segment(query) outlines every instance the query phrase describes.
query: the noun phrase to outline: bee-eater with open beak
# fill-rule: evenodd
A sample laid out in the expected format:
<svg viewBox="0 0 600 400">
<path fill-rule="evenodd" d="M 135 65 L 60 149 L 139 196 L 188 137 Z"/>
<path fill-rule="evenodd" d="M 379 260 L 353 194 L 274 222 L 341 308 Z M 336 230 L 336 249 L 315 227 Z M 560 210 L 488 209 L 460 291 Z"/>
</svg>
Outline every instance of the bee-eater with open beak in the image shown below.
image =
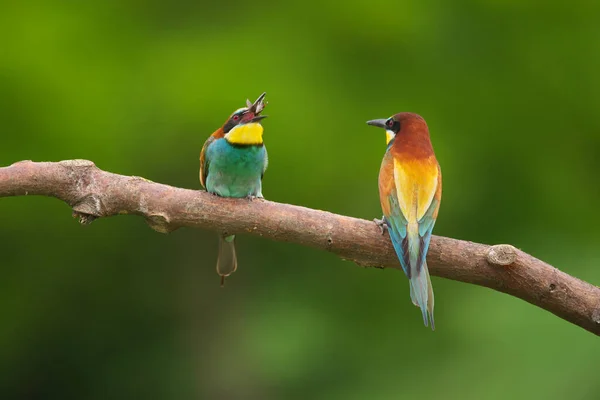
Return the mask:
<svg viewBox="0 0 600 400">
<path fill-rule="evenodd" d="M 370 120 L 367 124 L 385 129 L 387 147 L 381 166 L 379 176 L 379 185 L 380 201 L 384 216 L 382 223 L 387 228 L 394 248 L 404 272 L 409 279 L 411 299 L 421 310 L 425 326 L 430 323 L 432 329 L 435 328 L 433 312 L 434 308 L 434 295 L 426 261 L 426 256 L 441 200 L 442 186 L 441 170 L 433 150 L 427 125 L 424 119 L 416 113 L 398 113 L 387 119 Z"/>
<path fill-rule="evenodd" d="M 262 179 L 268 164 L 267 152 L 263 142 L 263 128 L 259 121 L 266 117 L 260 114 L 266 105 L 264 98 L 267 93 L 262 93 L 254 103 L 247 100 L 246 107 L 236 110 L 227 120 L 222 127 L 218 129 L 206 140 L 200 155 L 200 183 L 210 193 L 223 197 L 246 198 L 262 198 Z M 221 278 L 221 286 L 223 286 L 225 278 L 237 270 L 237 259 L 234 242 L 236 236 L 232 235 L 227 236 L 219 235 L 219 252 L 216 269 Z"/>
</svg>

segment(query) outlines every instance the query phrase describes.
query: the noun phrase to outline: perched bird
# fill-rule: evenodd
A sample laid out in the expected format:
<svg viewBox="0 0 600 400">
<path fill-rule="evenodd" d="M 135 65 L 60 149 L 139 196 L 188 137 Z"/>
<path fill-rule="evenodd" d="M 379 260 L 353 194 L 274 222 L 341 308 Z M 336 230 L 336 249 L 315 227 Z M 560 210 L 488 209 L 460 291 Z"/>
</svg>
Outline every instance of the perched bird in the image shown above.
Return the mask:
<svg viewBox="0 0 600 400">
<path fill-rule="evenodd" d="M 420 307 L 425 325 L 435 329 L 433 312 L 434 308 L 434 295 L 426 261 L 426 256 L 441 200 L 442 186 L 441 170 L 433 150 L 427 125 L 424 119 L 418 114 L 403 112 L 386 119 L 370 120 L 367 124 L 385 129 L 387 147 L 381 166 L 379 176 L 379 185 L 380 201 L 384 216 L 382 221 L 377 221 L 382 228 L 386 227 L 390 235 L 392 243 L 403 270 L 410 281 L 410 294 L 413 303 Z"/>
<path fill-rule="evenodd" d="M 263 128 L 259 121 L 267 117 L 260 114 L 266 105 L 264 101 L 265 92 L 253 103 L 247 100 L 246 107 L 236 110 L 227 120 L 222 127 L 218 129 L 206 140 L 200 155 L 200 183 L 210 193 L 223 197 L 246 198 L 262 198 L 262 179 L 268 164 L 267 152 L 263 142 Z M 219 234 L 219 252 L 216 269 L 221 278 L 221 286 L 223 286 L 225 278 L 237 270 L 237 260 L 235 248 L 235 235 L 224 236 Z"/>
</svg>

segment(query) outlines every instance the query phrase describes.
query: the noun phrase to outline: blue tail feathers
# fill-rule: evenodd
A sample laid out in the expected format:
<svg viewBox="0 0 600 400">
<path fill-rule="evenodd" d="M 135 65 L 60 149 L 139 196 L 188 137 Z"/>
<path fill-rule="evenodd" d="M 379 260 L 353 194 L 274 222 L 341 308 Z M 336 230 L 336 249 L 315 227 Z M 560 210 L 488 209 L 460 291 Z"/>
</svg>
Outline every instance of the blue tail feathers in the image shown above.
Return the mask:
<svg viewBox="0 0 600 400">
<path fill-rule="evenodd" d="M 409 281 L 410 287 L 410 292 L 412 303 L 421 308 L 421 310 L 425 327 L 430 325 L 432 330 L 435 330 L 434 315 L 433 316 L 434 304 L 434 297 L 430 278 L 426 262 L 418 273 L 413 275 Z"/>
</svg>

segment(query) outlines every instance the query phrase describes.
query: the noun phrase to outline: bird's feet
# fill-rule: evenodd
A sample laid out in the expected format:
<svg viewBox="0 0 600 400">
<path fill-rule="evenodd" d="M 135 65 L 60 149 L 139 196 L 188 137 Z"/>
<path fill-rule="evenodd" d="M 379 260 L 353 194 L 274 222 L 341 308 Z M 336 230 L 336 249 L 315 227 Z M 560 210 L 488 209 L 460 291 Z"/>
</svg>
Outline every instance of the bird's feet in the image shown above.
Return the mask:
<svg viewBox="0 0 600 400">
<path fill-rule="evenodd" d="M 382 219 L 374 219 L 373 221 L 379 228 L 381 232 L 381 235 L 384 235 L 386 232 L 388 228 L 385 218 L 386 217 L 382 217 Z"/>
<path fill-rule="evenodd" d="M 248 199 L 250 201 L 254 201 L 256 199 L 261 199 L 261 200 L 265 198 L 261 195 L 256 195 L 258 196 L 253 195 L 249 195 L 245 197 L 247 198 L 245 199 Z"/>
</svg>

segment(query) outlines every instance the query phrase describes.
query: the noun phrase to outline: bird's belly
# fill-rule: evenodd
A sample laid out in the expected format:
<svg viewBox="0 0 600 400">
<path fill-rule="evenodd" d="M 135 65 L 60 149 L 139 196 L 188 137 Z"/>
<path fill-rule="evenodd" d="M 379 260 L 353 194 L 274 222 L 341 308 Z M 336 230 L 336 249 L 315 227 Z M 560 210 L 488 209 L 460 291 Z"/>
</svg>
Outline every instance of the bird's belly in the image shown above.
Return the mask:
<svg viewBox="0 0 600 400">
<path fill-rule="evenodd" d="M 208 191 L 224 197 L 240 197 L 255 196 L 262 197 L 262 184 L 261 180 L 264 166 L 265 156 L 265 150 L 263 146 L 232 146 L 223 139 L 221 139 L 212 144 L 208 155 L 210 162 L 206 185 Z"/>
</svg>

